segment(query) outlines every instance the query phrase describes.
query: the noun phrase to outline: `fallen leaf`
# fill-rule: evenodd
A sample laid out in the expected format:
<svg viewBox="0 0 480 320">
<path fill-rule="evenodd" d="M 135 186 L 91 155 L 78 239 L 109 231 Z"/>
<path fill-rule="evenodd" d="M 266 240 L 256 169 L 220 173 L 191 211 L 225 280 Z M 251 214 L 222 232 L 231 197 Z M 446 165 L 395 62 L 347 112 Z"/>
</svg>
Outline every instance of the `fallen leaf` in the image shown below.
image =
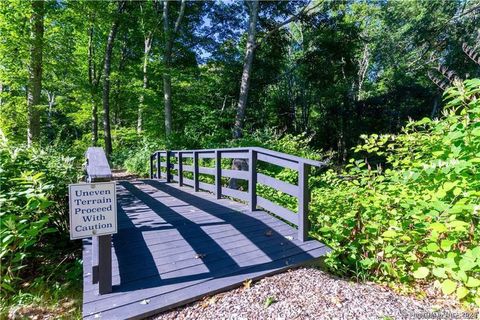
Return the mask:
<svg viewBox="0 0 480 320">
<path fill-rule="evenodd" d="M 150 300 L 151 299 L 145 299 L 141 301 L 140 304 L 145 305 L 149 304 Z"/>
<path fill-rule="evenodd" d="M 273 235 L 273 231 L 271 230 L 267 230 L 265 233 L 266 236 L 272 236 Z"/>
<path fill-rule="evenodd" d="M 206 257 L 206 254 L 200 253 L 201 254 L 196 254 L 195 257 L 197 259 L 202 259 Z"/>
<path fill-rule="evenodd" d="M 286 236 L 284 237 L 288 240 L 293 240 L 293 236 Z"/>
<path fill-rule="evenodd" d="M 251 279 L 247 279 L 249 280 L 245 280 L 243 283 L 243 286 L 245 289 L 249 289 L 251 287 L 252 281 Z"/>
<path fill-rule="evenodd" d="M 217 302 L 219 298 L 216 296 L 212 296 L 210 297 L 205 297 L 205 298 L 202 302 L 202 304 L 201 304 L 203 308 L 207 308 L 208 306 L 213 305 Z"/>
<path fill-rule="evenodd" d="M 341 305 L 341 300 L 337 297 L 333 297 L 331 300 L 331 301 L 335 306 L 340 307 L 341 307 L 342 303 Z"/>
</svg>

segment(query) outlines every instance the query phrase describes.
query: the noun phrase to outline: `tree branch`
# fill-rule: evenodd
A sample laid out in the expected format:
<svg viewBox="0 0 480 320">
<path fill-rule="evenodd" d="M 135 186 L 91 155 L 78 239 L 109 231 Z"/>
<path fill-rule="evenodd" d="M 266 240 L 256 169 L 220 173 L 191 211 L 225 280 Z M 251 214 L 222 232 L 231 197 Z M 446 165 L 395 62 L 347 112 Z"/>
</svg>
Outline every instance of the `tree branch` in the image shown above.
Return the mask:
<svg viewBox="0 0 480 320">
<path fill-rule="evenodd" d="M 180 26 L 182 18 L 183 18 L 186 4 L 186 0 L 182 0 L 181 2 L 180 9 L 174 28 L 172 38 L 175 38 L 176 35 Z"/>
<path fill-rule="evenodd" d="M 309 8 L 308 8 L 312 2 L 314 0 L 310 0 L 308 4 L 303 7 L 299 12 L 291 16 L 284 21 L 280 23 L 272 29 L 265 34 L 262 38 L 257 41 L 255 45 L 255 49 L 261 45 L 268 38 L 274 33 L 278 31 L 285 26 L 294 21 L 298 20 L 301 16 L 306 15 L 313 10 L 323 4 L 323 1 L 320 1 L 315 5 Z"/>
</svg>

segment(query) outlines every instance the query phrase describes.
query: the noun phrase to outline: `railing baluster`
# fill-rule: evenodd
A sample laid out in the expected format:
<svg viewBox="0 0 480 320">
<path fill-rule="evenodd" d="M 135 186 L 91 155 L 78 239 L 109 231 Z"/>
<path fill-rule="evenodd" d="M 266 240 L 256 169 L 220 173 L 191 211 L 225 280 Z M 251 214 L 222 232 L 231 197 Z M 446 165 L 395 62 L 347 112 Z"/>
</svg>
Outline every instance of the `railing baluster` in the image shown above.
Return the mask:
<svg viewBox="0 0 480 320">
<path fill-rule="evenodd" d="M 221 199 L 222 197 L 222 192 L 221 173 L 221 151 L 217 150 L 215 152 L 215 191 L 217 199 Z"/>
<path fill-rule="evenodd" d="M 166 182 L 169 183 L 171 182 L 171 163 L 170 159 L 171 153 L 168 149 L 166 152 Z"/>
<path fill-rule="evenodd" d="M 256 190 L 257 178 L 256 166 L 257 160 L 257 152 L 254 150 L 250 149 L 249 152 L 249 176 L 248 183 L 249 199 L 249 203 L 250 211 L 255 211 L 257 206 L 257 194 Z"/>
<path fill-rule="evenodd" d="M 161 179 L 161 157 L 160 152 L 157 152 L 156 154 L 156 158 L 157 164 L 156 162 L 157 172 L 157 179 Z"/>
<path fill-rule="evenodd" d="M 153 160 L 154 156 L 153 153 L 150 157 L 150 179 L 153 179 Z"/>
<path fill-rule="evenodd" d="M 298 237 L 301 242 L 308 240 L 309 222 L 308 218 L 309 204 L 309 197 L 310 199 L 308 184 L 308 177 L 310 169 L 310 165 L 299 161 L 298 172 L 298 185 L 299 189 L 298 202 Z"/>
<path fill-rule="evenodd" d="M 194 170 L 193 174 L 194 182 L 194 190 L 195 192 L 199 191 L 199 168 L 198 170 L 199 165 L 198 156 L 198 152 L 193 152 L 193 162 Z"/>
<path fill-rule="evenodd" d="M 183 163 L 182 152 L 178 152 L 178 157 L 177 155 L 178 161 L 178 170 L 177 168 L 178 176 L 178 184 L 179 186 L 183 186 Z"/>
</svg>

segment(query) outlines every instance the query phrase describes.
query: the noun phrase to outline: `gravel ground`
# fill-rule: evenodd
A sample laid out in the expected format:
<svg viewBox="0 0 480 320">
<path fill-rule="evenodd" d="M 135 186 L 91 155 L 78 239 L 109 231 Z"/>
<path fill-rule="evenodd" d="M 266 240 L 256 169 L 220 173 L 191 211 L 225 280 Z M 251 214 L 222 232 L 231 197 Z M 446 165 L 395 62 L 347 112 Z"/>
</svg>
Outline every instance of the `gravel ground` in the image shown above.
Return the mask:
<svg viewBox="0 0 480 320">
<path fill-rule="evenodd" d="M 124 169 L 113 169 L 112 172 L 113 180 L 133 180 L 138 178 L 138 176 L 134 174 L 128 172 Z"/>
<path fill-rule="evenodd" d="M 333 277 L 315 268 L 300 268 L 266 278 L 250 285 L 206 298 L 201 301 L 155 316 L 151 320 L 184 319 L 279 319 L 418 319 L 478 319 L 479 314 L 474 312 L 466 313 L 452 301 L 427 299 L 420 300 L 397 294 L 388 289 L 375 284 L 367 283 L 362 284 L 347 281 Z M 267 306 L 266 300 L 273 302 Z"/>
</svg>

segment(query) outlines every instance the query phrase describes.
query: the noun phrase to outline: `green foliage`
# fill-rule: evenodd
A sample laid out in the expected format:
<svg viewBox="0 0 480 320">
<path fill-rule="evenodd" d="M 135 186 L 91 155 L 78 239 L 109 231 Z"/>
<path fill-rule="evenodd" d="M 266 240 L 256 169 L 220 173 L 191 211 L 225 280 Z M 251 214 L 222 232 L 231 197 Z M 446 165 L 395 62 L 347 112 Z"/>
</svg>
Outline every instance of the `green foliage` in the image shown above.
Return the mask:
<svg viewBox="0 0 480 320">
<path fill-rule="evenodd" d="M 341 274 L 360 276 L 377 280 L 410 283 L 414 281 L 431 281 L 446 294 L 456 294 L 457 298 L 475 302 L 480 305 L 480 295 L 477 290 L 480 285 L 480 233 L 478 228 L 480 207 L 480 80 L 474 78 L 447 90 L 444 96 L 447 102 L 443 117 L 438 120 L 425 119 L 409 123 L 400 135 L 373 135 L 364 137 L 365 143 L 356 147 L 357 159 L 352 159 L 344 171 L 340 173 L 330 169 L 326 174 L 316 178 L 312 201 L 314 234 L 335 250 L 328 260 L 330 268 Z"/>
<path fill-rule="evenodd" d="M 45 263 L 55 258 L 63 252 L 56 241 L 68 239 L 68 225 L 67 184 L 78 181 L 78 166 L 74 163 L 74 159 L 62 156 L 53 149 L 44 150 L 36 148 L 14 147 L 3 141 L 0 145 L 0 202 L 1 210 L 0 214 L 1 262 L 1 279 L 2 297 L 7 297 L 17 292 L 20 285 L 32 275 L 56 267 Z"/>
</svg>

